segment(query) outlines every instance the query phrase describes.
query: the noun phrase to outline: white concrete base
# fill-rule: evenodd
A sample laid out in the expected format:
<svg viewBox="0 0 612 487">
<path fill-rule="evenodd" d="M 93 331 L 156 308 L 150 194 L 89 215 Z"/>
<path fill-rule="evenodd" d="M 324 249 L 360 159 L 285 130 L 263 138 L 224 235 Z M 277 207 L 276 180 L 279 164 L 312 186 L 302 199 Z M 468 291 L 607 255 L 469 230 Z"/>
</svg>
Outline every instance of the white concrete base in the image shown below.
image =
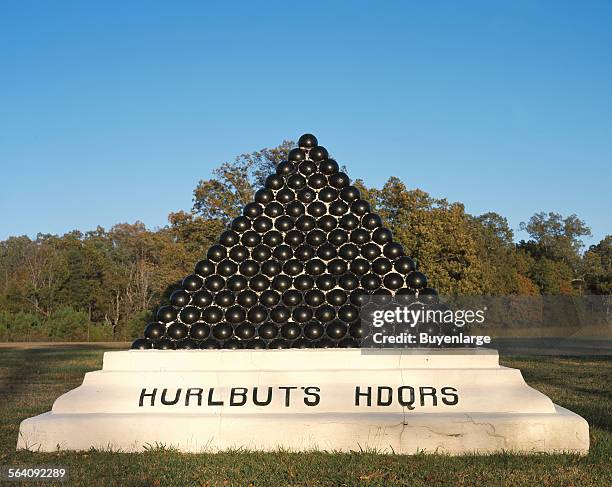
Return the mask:
<svg viewBox="0 0 612 487">
<path fill-rule="evenodd" d="M 57 398 L 51 411 L 21 422 L 17 448 L 45 451 L 98 448 L 137 451 L 153 446 L 173 447 L 186 452 L 219 451 L 227 448 L 355 451 L 364 450 L 410 454 L 424 451 L 454 454 L 506 451 L 527 452 L 588 452 L 590 431 L 584 418 L 553 404 L 546 396 L 526 385 L 519 370 L 499 366 L 497 351 L 479 349 L 419 350 L 384 350 L 328 349 L 322 350 L 211 350 L 106 352 L 102 370 L 86 374 L 83 385 Z"/>
</svg>

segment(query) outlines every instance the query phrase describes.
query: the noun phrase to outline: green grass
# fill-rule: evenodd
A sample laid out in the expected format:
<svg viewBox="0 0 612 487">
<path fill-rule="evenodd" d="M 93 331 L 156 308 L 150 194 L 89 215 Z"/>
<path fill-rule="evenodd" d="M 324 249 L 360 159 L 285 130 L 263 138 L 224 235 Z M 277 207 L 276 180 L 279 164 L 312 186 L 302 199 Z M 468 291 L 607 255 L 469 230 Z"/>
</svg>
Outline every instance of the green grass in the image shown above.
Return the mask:
<svg viewBox="0 0 612 487">
<path fill-rule="evenodd" d="M 608 358 L 585 358 L 537 357 L 504 359 L 504 365 L 520 368 L 529 383 L 549 396 L 557 403 L 585 417 L 591 426 L 591 451 L 587 456 L 563 455 L 539 455 L 527 456 L 504 454 L 487 456 L 381 455 L 369 452 L 360 452 L 341 454 L 329 452 L 293 453 L 283 451 L 272 453 L 234 451 L 216 454 L 183 454 L 163 448 L 136 454 L 103 451 L 47 453 L 14 452 L 20 420 L 50 410 L 53 402 L 60 394 L 79 385 L 85 372 L 101 368 L 102 349 L 75 347 L 48 347 L 37 349 L 0 349 L 0 465 L 60 465 L 69 467 L 70 477 L 68 485 L 177 486 L 195 485 L 316 486 L 402 485 L 411 486 L 513 485 L 577 486 L 590 485 L 602 486 L 612 485 L 612 361 Z"/>
</svg>

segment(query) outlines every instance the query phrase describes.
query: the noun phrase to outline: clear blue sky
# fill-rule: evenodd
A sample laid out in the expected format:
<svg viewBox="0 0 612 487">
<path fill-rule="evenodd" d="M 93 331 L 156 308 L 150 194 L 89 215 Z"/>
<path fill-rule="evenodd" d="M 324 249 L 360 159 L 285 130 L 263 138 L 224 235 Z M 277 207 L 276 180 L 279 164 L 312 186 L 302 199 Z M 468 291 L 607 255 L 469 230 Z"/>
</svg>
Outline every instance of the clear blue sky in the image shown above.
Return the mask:
<svg viewBox="0 0 612 487">
<path fill-rule="evenodd" d="M 612 232 L 612 10 L 611 1 L 415 2 L 96 2 L 4 1 L 0 4 L 0 165 L 3 174 L 0 195 L 0 238 L 18 234 L 60 233 L 140 220 L 152 227 L 165 225 L 168 212 L 190 208 L 193 189 L 199 179 L 210 177 L 212 169 L 235 155 L 273 145 L 307 131 L 315 133 L 353 176 L 373 185 L 381 185 L 392 175 L 437 197 L 464 202 L 470 214 L 497 211 L 508 218 L 513 229 L 537 211 L 575 213 L 593 228 L 594 237 L 585 242 L 590 245 Z"/>
</svg>

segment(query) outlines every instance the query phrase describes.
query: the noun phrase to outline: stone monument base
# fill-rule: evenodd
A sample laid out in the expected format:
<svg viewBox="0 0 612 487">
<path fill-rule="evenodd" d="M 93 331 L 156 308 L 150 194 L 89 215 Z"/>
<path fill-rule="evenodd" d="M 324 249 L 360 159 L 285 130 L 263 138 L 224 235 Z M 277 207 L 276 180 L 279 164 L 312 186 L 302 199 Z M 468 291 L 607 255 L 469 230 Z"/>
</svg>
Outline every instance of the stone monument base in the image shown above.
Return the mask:
<svg viewBox="0 0 612 487">
<path fill-rule="evenodd" d="M 186 452 L 218 451 L 231 448 L 348 451 L 370 450 L 408 454 L 423 452 L 454 454 L 503 452 L 589 452 L 589 427 L 583 418 L 553 403 L 549 398 L 526 384 L 519 370 L 499 366 L 497 351 L 484 349 L 406 350 L 310 349 L 302 350 L 240 350 L 126 351 L 105 353 L 102 371 L 88 372 L 81 386 L 57 398 L 51 411 L 21 422 L 17 448 L 43 451 L 101 449 L 137 451 L 156 446 L 173 447 Z"/>
</svg>

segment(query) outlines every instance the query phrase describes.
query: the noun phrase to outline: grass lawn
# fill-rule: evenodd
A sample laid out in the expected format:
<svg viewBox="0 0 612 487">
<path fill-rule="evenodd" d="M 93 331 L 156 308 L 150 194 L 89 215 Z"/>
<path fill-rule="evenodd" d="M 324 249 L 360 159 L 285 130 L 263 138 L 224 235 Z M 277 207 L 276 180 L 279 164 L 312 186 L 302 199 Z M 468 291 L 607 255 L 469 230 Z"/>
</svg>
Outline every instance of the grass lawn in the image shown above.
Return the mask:
<svg viewBox="0 0 612 487">
<path fill-rule="evenodd" d="M 546 394 L 555 402 L 585 417 L 591 426 L 591 451 L 587 456 L 561 455 L 544 455 L 522 456 L 509 454 L 453 457 L 434 455 L 403 456 L 362 453 L 337 454 L 324 452 L 302 453 L 267 453 L 234 451 L 217 454 L 182 454 L 172 451 L 155 450 L 137 454 L 96 451 L 81 453 L 38 453 L 14 451 L 20 420 L 49 410 L 56 397 L 80 384 L 85 372 L 101 368 L 103 349 L 83 346 L 46 347 L 42 348 L 0 348 L 0 465 L 61 465 L 69 468 L 69 485 L 140 485 L 144 486 L 187 485 L 323 486 L 394 485 L 418 486 L 447 485 L 451 486 L 472 485 L 520 485 L 571 486 L 594 485 L 601 487 L 612 485 L 612 360 L 608 358 L 538 357 L 503 359 L 503 365 L 521 368 L 528 383 Z"/>
</svg>

